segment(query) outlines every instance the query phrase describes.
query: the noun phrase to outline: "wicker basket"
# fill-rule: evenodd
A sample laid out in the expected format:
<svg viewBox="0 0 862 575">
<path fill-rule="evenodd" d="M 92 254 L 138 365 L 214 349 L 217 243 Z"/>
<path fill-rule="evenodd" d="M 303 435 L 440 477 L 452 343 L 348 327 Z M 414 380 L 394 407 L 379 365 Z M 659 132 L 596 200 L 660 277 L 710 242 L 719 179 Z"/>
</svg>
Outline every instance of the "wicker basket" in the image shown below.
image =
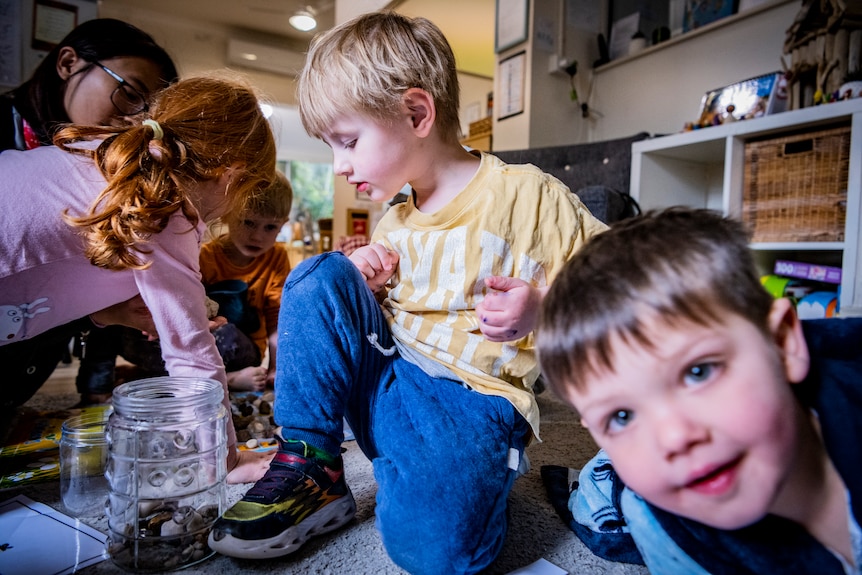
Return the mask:
<svg viewBox="0 0 862 575">
<path fill-rule="evenodd" d="M 469 124 L 469 137 L 473 137 L 478 136 L 491 134 L 492 130 L 492 117 L 487 117 Z"/>
<path fill-rule="evenodd" d="M 850 141 L 850 126 L 842 126 L 822 130 L 748 142 L 745 145 L 745 167 L 742 218 L 753 233 L 752 242 L 831 242 L 844 240 Z"/>
</svg>

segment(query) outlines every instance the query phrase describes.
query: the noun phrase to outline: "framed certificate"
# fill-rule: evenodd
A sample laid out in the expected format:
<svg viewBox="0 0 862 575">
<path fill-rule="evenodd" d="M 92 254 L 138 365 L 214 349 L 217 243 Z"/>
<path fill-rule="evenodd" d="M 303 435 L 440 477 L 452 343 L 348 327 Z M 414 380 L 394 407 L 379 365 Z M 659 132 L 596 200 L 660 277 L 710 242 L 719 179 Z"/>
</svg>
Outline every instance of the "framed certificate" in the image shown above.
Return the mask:
<svg viewBox="0 0 862 575">
<path fill-rule="evenodd" d="M 77 20 L 78 10 L 77 6 L 51 0 L 34 0 L 32 48 L 40 50 L 50 50 L 61 41 L 70 32 L 77 26 Z"/>
<path fill-rule="evenodd" d="M 502 120 L 524 112 L 524 105 L 526 52 L 521 52 L 500 61 L 497 73 L 497 87 L 495 101 L 495 106 L 498 111 L 497 119 Z"/>
<path fill-rule="evenodd" d="M 495 52 L 499 53 L 509 48 L 526 41 L 528 37 L 529 0 L 496 0 Z"/>
</svg>

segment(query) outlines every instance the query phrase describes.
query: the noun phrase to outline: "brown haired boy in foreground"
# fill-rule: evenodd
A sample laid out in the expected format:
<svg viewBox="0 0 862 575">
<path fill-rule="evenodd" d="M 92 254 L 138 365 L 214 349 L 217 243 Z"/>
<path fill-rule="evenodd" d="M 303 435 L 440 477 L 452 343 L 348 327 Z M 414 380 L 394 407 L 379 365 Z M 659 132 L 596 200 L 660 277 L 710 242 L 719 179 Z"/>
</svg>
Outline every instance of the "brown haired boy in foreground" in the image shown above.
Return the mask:
<svg viewBox="0 0 862 575">
<path fill-rule="evenodd" d="M 862 516 L 862 319 L 799 321 L 789 299 L 773 299 L 761 286 L 742 224 L 706 210 L 673 209 L 620 223 L 591 241 L 559 274 L 543 303 L 537 339 L 542 369 L 556 394 L 576 410 L 602 451 L 580 472 L 578 488 L 569 495 L 568 479 L 559 467 L 542 469 L 549 492 L 563 495 L 555 503 L 584 542 L 599 556 L 637 562 L 638 552 L 653 574 L 751 573 L 859 573 L 862 562 L 859 521 Z"/>
</svg>

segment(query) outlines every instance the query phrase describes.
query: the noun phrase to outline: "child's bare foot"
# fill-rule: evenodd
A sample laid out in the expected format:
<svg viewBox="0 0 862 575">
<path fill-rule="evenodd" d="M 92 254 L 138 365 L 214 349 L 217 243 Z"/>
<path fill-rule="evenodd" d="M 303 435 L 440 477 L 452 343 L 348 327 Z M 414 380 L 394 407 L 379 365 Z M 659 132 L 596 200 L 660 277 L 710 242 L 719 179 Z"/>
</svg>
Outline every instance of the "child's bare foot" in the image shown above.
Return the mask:
<svg viewBox="0 0 862 575">
<path fill-rule="evenodd" d="M 241 370 L 227 373 L 228 387 L 230 391 L 262 391 L 265 387 L 267 375 L 267 370 L 262 367 L 248 367 Z"/>
</svg>

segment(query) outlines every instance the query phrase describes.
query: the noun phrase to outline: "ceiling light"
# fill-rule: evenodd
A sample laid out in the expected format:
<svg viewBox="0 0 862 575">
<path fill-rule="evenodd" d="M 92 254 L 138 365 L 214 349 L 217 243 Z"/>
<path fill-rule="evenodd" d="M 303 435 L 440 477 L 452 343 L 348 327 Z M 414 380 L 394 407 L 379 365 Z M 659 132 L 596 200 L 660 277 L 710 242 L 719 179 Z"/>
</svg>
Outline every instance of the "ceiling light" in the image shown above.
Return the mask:
<svg viewBox="0 0 862 575">
<path fill-rule="evenodd" d="M 305 32 L 313 29 L 317 26 L 317 22 L 310 10 L 300 10 L 289 18 L 290 25 L 298 30 Z"/>
</svg>

